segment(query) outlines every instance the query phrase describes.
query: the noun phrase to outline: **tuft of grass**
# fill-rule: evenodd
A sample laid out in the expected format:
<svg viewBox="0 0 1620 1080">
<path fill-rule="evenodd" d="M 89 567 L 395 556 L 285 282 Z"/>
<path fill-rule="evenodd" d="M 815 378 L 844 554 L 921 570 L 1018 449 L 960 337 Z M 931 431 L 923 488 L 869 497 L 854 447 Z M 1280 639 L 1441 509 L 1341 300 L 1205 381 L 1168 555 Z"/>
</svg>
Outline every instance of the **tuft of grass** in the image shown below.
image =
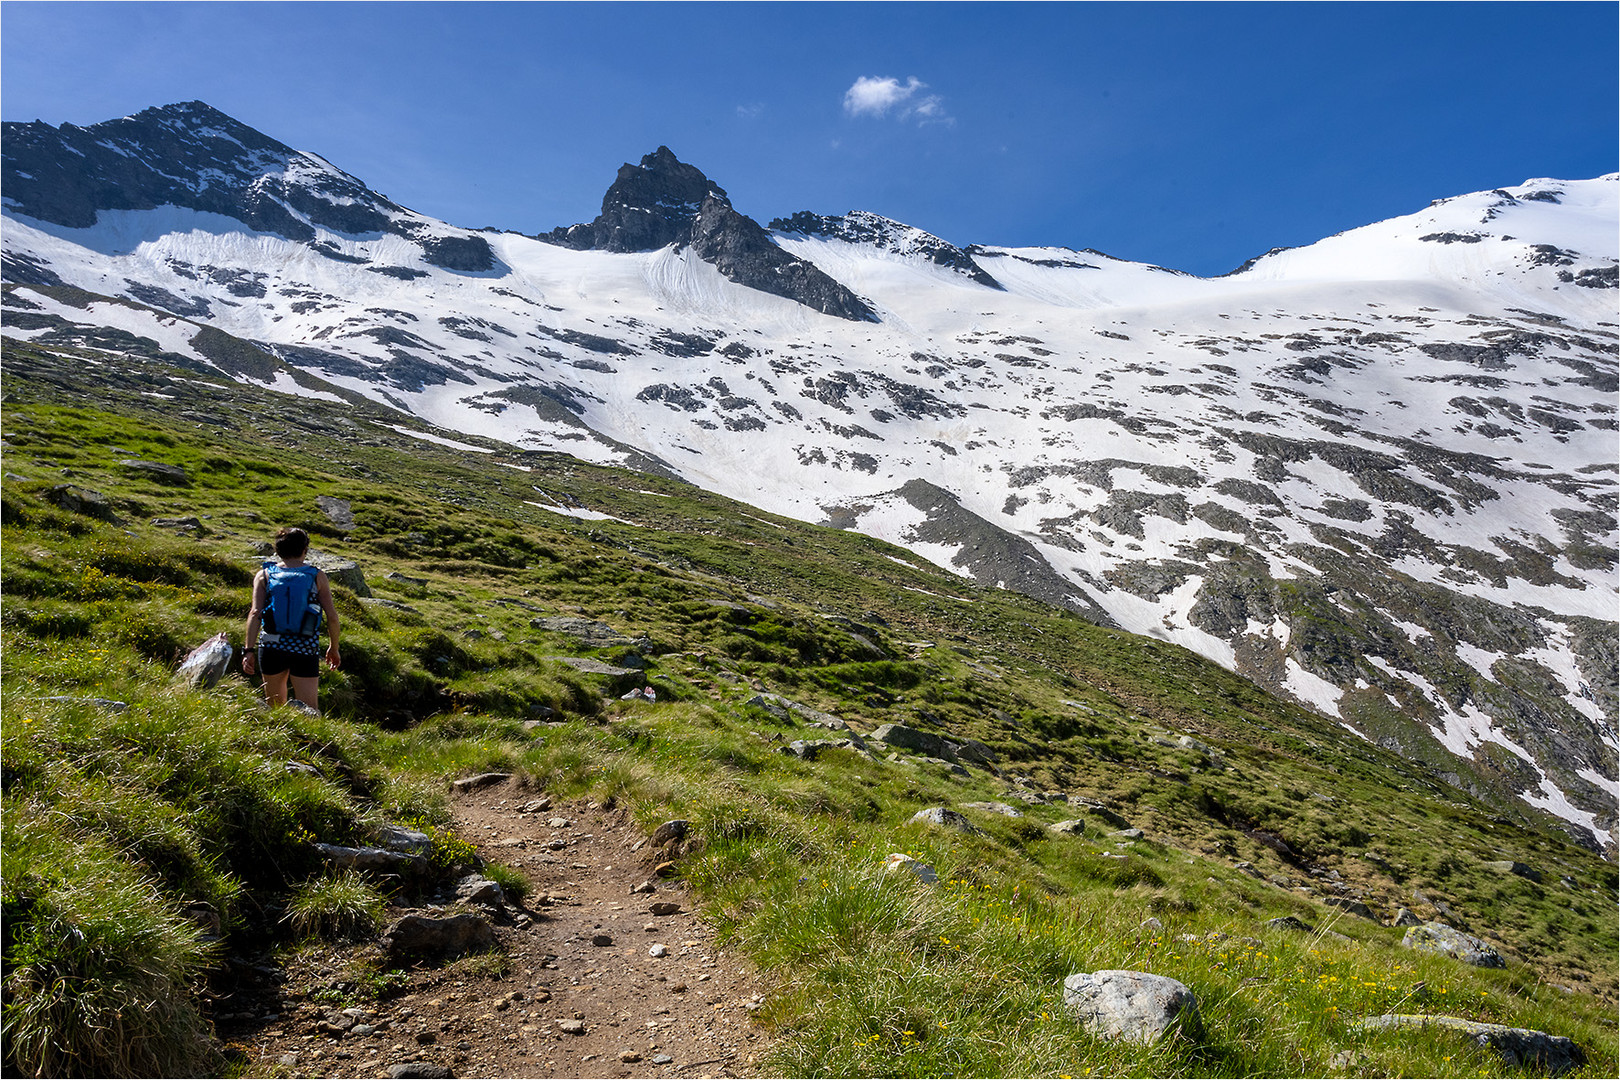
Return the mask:
<svg viewBox="0 0 1620 1080">
<path fill-rule="evenodd" d="M 7 1070 L 39 1076 L 215 1075 L 221 1061 L 191 994 L 193 982 L 214 956 L 195 926 L 178 916 L 154 881 L 138 871 L 105 843 L 68 832 L 25 809 L 9 807 L 4 819 L 5 1021 Z"/>
<path fill-rule="evenodd" d="M 298 936 L 339 940 L 360 938 L 371 934 L 382 924 L 387 898 L 362 874 L 349 869 L 336 875 L 316 878 L 298 887 L 288 901 L 284 918 Z"/>
</svg>

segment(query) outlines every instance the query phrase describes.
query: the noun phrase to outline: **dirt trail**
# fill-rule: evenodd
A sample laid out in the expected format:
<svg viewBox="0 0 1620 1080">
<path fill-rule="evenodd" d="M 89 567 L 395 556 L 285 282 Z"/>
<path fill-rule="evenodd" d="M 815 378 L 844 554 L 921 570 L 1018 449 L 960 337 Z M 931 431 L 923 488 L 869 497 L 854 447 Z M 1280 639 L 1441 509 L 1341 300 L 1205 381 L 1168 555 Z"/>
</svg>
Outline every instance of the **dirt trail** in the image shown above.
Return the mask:
<svg viewBox="0 0 1620 1080">
<path fill-rule="evenodd" d="M 507 782 L 451 797 L 457 828 L 486 858 L 521 870 L 533 884 L 528 898 L 495 923 L 507 964 L 504 975 L 475 960 L 412 968 L 403 994 L 347 1012 L 332 994 L 359 953 L 375 946 L 308 951 L 236 1026 L 222 1020 L 219 1034 L 256 1062 L 255 1070 L 294 1076 L 619 1077 L 741 1077 L 753 1074 L 765 1040 L 749 1020 L 762 998 L 748 964 L 717 947 L 714 933 L 694 915 L 683 887 L 653 876 L 656 853 L 623 809 L 609 810 L 592 803 L 535 806 L 541 797 Z M 654 892 L 630 892 L 651 879 Z"/>
</svg>

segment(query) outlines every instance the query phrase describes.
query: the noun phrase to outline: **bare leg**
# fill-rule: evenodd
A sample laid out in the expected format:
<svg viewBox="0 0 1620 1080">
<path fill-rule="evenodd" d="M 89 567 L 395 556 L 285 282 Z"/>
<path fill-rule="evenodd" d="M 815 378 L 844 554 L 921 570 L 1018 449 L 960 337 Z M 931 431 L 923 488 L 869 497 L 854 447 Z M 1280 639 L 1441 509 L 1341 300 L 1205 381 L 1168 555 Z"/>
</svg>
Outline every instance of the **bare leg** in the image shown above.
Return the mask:
<svg viewBox="0 0 1620 1080">
<path fill-rule="evenodd" d="M 298 700 L 318 711 L 318 676 L 312 677 L 291 676 L 291 682 L 294 694 Z M 284 689 L 282 702 L 286 697 Z"/>
<path fill-rule="evenodd" d="M 272 706 L 285 705 L 288 695 L 288 672 L 284 671 L 276 674 L 263 676 L 263 688 L 267 702 Z"/>
</svg>

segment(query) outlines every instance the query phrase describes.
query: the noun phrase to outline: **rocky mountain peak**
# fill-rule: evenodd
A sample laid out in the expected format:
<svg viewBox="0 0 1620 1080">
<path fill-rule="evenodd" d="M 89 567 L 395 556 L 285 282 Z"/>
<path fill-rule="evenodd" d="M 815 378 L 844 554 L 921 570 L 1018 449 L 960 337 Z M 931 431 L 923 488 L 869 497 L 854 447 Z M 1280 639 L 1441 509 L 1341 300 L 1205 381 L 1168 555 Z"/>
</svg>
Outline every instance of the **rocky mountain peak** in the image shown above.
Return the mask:
<svg viewBox="0 0 1620 1080">
<path fill-rule="evenodd" d="M 825 314 L 858 321 L 877 321 L 876 315 L 864 301 L 813 264 L 782 249 L 756 221 L 734 210 L 725 191 L 698 168 L 680 161 L 667 147 L 661 146 L 636 164 L 623 164 L 604 197 L 601 213 L 594 221 L 552 230 L 539 238 L 572 249 L 625 253 L 655 251 L 670 246 L 687 247 L 735 283 L 797 301 Z"/>
<path fill-rule="evenodd" d="M 706 201 L 714 199 L 731 208 L 725 192 L 696 167 L 680 161 L 668 147 L 663 146 L 643 157 L 639 164 L 624 163 L 603 198 L 601 214 L 591 224 L 553 231 L 550 238 L 569 247 L 617 252 L 649 251 L 688 241 L 693 222 Z"/>
<path fill-rule="evenodd" d="M 329 255 L 329 243 L 318 238 L 321 228 L 338 234 L 393 233 L 421 244 L 426 262 L 449 269 L 476 273 L 494 268 L 494 257 L 485 240 L 464 230 L 445 231 L 368 188 L 364 183 L 315 156 L 297 151 L 198 100 L 150 108 L 129 116 L 84 127 L 64 123 L 59 129 L 43 122 L 0 124 L 4 188 L 12 211 L 71 229 L 92 228 L 102 211 L 148 210 L 167 205 L 226 216 L 258 231 L 308 243 Z"/>
</svg>

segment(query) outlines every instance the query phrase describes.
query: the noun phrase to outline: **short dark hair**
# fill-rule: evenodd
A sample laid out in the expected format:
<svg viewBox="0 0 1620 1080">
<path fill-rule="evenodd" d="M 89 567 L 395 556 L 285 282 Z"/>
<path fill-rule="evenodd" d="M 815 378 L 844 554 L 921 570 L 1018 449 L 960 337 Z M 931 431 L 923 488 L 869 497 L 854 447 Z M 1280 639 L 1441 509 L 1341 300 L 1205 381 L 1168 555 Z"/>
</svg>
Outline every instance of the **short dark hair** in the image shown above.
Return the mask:
<svg viewBox="0 0 1620 1080">
<path fill-rule="evenodd" d="M 277 532 L 274 543 L 276 554 L 283 559 L 295 559 L 303 556 L 309 548 L 309 537 L 303 529 L 295 527 L 284 527 Z"/>
</svg>

